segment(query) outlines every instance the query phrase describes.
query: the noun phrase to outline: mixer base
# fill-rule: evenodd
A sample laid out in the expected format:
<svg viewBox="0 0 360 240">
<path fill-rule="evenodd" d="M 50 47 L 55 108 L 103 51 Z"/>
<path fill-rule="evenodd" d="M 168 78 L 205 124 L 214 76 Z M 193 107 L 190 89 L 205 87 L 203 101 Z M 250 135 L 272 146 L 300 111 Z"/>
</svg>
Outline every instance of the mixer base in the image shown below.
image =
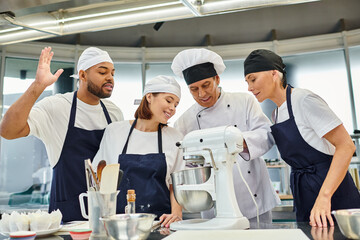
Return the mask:
<svg viewBox="0 0 360 240">
<path fill-rule="evenodd" d="M 232 229 L 248 229 L 250 226 L 248 219 L 246 217 L 243 217 L 239 218 L 224 218 L 202 219 L 192 219 L 175 222 L 170 224 L 170 229 L 173 230 L 199 230 Z"/>
</svg>

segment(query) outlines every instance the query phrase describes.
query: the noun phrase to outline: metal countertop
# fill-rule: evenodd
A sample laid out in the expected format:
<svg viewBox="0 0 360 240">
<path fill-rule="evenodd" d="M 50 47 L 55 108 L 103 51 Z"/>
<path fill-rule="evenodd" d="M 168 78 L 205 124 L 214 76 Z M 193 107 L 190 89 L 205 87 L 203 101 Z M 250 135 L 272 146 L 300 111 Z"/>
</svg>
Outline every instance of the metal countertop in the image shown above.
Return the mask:
<svg viewBox="0 0 360 240">
<path fill-rule="evenodd" d="M 338 226 L 331 228 L 313 228 L 306 222 L 302 222 L 298 223 L 294 222 L 275 222 L 277 223 L 267 224 L 260 223 L 260 226 L 257 226 L 257 224 L 251 224 L 249 231 L 253 229 L 301 229 L 309 239 L 322 240 L 326 239 L 333 240 L 343 240 L 347 239 L 341 233 Z M 168 229 L 160 229 L 150 234 L 147 240 L 157 240 L 165 238 L 168 235 L 162 235 L 170 232 Z M 53 235 L 43 238 L 37 238 L 35 239 L 58 240 L 62 239 L 67 240 L 72 240 L 71 235 Z M 0 235 L 0 240 L 4 239 L 8 239 L 10 238 Z"/>
</svg>

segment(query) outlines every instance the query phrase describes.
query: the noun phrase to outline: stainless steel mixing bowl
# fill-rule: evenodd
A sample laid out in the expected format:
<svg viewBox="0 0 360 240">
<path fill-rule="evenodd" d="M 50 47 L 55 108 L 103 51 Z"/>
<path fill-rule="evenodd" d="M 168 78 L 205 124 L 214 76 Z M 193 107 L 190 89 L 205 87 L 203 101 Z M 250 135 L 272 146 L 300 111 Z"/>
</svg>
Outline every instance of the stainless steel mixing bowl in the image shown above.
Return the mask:
<svg viewBox="0 0 360 240">
<path fill-rule="evenodd" d="M 146 239 L 150 233 L 151 228 L 156 215 L 143 213 L 139 213 L 137 214 L 118 214 L 107 217 L 101 218 L 100 219 L 104 224 L 108 235 L 112 237 L 117 240 L 137 240 Z"/>
<path fill-rule="evenodd" d="M 199 190 L 179 190 L 178 186 L 182 185 L 193 184 L 201 184 L 206 182 L 209 178 L 211 174 L 211 167 L 197 167 L 195 168 L 191 168 L 176 172 L 171 174 L 174 193 L 175 197 L 177 201 L 186 211 L 191 212 L 198 212 L 207 210 L 213 207 L 213 201 L 211 195 L 207 191 Z"/>
<path fill-rule="evenodd" d="M 360 239 L 360 209 L 347 209 L 343 210 L 340 210 L 332 211 L 332 213 L 335 217 L 341 232 L 346 237 L 352 239 Z"/>
</svg>

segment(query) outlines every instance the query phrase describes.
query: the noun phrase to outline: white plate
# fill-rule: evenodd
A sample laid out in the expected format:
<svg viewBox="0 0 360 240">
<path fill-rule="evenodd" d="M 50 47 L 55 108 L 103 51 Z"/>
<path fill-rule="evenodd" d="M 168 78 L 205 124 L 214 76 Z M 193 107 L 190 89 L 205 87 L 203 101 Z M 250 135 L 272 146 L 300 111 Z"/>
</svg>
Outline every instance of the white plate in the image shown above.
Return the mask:
<svg viewBox="0 0 360 240">
<path fill-rule="evenodd" d="M 36 236 L 44 236 L 49 235 L 58 231 L 62 228 L 62 225 L 61 225 L 57 228 L 47 230 L 43 230 L 35 231 L 36 232 Z M 10 236 L 10 232 L 0 232 L 3 235 L 8 237 Z"/>
</svg>

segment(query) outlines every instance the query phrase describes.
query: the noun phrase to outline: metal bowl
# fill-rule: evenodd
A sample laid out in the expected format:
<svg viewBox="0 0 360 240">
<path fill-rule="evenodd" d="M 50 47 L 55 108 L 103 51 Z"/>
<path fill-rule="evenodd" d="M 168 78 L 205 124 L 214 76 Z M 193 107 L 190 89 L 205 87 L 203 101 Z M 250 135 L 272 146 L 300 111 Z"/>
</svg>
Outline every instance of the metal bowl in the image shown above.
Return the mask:
<svg viewBox="0 0 360 240">
<path fill-rule="evenodd" d="M 134 240 L 146 239 L 150 233 L 151 228 L 156 215 L 143 213 L 136 214 L 118 214 L 107 217 L 99 218 L 104 224 L 108 235 L 117 240 L 125 240 L 129 239 Z"/>
<path fill-rule="evenodd" d="M 179 190 L 177 186 L 191 184 L 201 184 L 206 182 L 209 178 L 211 174 L 211 166 L 207 167 L 199 167 L 186 169 L 181 171 L 175 172 L 171 174 L 174 193 L 176 199 L 178 203 L 182 206 L 185 211 L 192 212 L 198 212 L 207 210 L 213 207 L 213 201 L 211 195 L 207 191 L 199 190 Z"/>
<path fill-rule="evenodd" d="M 347 209 L 343 210 L 340 210 L 332 211 L 332 213 L 335 217 L 341 232 L 346 237 L 352 239 L 360 239 L 360 209 Z"/>
</svg>

